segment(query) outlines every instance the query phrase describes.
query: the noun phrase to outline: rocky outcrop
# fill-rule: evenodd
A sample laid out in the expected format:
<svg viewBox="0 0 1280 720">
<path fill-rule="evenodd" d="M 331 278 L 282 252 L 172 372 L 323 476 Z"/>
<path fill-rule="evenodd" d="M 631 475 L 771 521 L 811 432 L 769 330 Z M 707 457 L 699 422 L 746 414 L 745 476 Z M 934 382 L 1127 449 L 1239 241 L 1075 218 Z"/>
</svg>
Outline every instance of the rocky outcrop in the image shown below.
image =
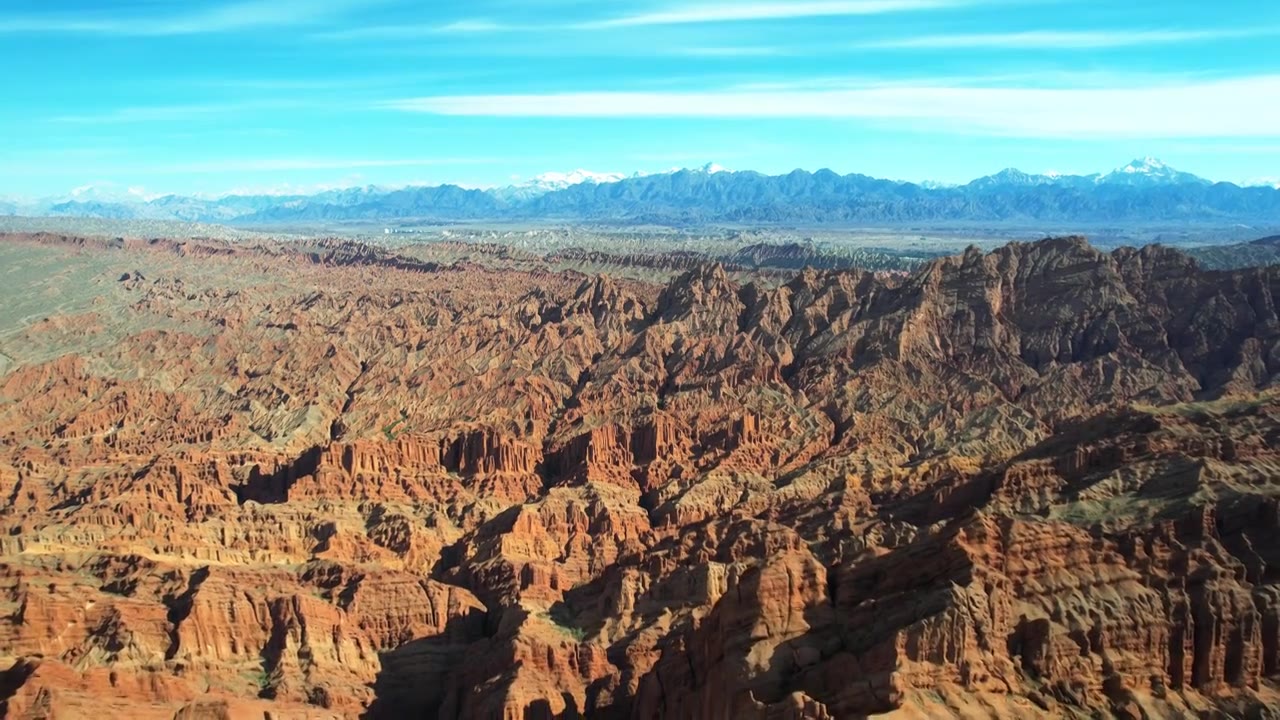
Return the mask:
<svg viewBox="0 0 1280 720">
<path fill-rule="evenodd" d="M 456 437 L 441 446 L 440 463 L 447 470 L 466 476 L 474 476 L 504 473 L 517 474 L 532 474 L 541 460 L 539 450 L 524 443 L 503 437 L 499 434 L 484 430 L 475 430 Z"/>
<path fill-rule="evenodd" d="M 1280 270 L 1204 271 L 1182 254 L 1157 247 L 1104 253 L 1073 237 L 940 258 L 903 277 L 842 270 L 744 278 L 742 269 L 680 259 L 681 276 L 661 284 L 549 270 L 527 254 L 485 246 L 452 265 L 428 248 L 396 254 L 347 242 L 98 241 L 46 235 L 0 241 L 0 259 L 88 279 L 72 285 L 34 270 L 0 291 L 21 312 L 56 284 L 61 304 L 5 328 L 0 387 L 0 698 L 4 717 L 488 717 L 722 718 L 977 717 L 1262 717 L 1280 702 L 1280 492 L 1280 325 L 1275 306 Z"/>
</svg>

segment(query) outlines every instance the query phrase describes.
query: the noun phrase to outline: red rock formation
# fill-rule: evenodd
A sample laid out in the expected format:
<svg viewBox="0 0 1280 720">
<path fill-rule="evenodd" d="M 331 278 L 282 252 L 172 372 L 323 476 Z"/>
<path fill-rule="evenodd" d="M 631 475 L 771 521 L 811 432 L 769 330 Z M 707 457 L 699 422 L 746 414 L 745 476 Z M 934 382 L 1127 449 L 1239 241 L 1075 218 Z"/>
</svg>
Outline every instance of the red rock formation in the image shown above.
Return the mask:
<svg viewBox="0 0 1280 720">
<path fill-rule="evenodd" d="M 906 277 L 811 271 L 739 284 L 721 267 L 678 257 L 685 274 L 664 285 L 551 271 L 493 246 L 475 250 L 462 265 L 338 240 L 304 245 L 202 241 L 100 241 L 45 235 L 0 241 L 0 260 L 23 259 L 101 280 L 61 289 L 60 307 L 3 330 L 0 394 L 0 700 L 3 717 L 389 717 L 844 718 L 886 713 L 900 717 L 1255 717 L 1280 703 L 1280 450 L 1279 270 L 1204 272 L 1180 253 L 1159 248 L 1102 253 L 1079 239 L 1050 240 L 939 260 Z M 56 281 L 33 274 L 14 302 Z"/>
</svg>

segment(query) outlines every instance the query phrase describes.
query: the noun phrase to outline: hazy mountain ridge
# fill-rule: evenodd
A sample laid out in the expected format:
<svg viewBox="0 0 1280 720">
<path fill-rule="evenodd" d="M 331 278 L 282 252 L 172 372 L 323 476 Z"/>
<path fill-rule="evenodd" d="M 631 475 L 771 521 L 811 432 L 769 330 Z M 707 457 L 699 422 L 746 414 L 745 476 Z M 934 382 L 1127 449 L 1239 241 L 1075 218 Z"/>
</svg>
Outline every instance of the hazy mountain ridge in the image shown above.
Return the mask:
<svg viewBox="0 0 1280 720">
<path fill-rule="evenodd" d="M 1280 234 L 1244 243 L 1190 249 L 1186 251 L 1205 268 L 1225 270 L 1249 267 L 1262 267 L 1280 263 Z"/>
<path fill-rule="evenodd" d="M 1051 220 L 1079 222 L 1148 221 L 1247 222 L 1280 218 L 1280 190 L 1264 186 L 1246 187 L 1206 179 L 1174 169 L 1153 158 L 1143 158 L 1104 175 L 1029 174 L 1010 168 L 960 186 L 892 181 L 859 174 L 841 175 L 827 169 L 772 176 L 750 171 L 730 172 L 714 165 L 655 174 L 618 175 L 580 170 L 569 173 L 548 173 L 521 184 L 497 189 L 466 189 L 455 185 L 415 186 L 392 190 L 373 186 L 328 191 L 312 195 L 234 195 L 213 199 L 169 195 L 139 202 L 91 197 L 44 204 L 0 203 L 0 213 L 134 219 L 161 219 L 265 225 L 284 223 L 398 220 L 524 220 L 538 218 L 616 222 L 691 224 L 710 222 L 804 223 Z"/>
</svg>

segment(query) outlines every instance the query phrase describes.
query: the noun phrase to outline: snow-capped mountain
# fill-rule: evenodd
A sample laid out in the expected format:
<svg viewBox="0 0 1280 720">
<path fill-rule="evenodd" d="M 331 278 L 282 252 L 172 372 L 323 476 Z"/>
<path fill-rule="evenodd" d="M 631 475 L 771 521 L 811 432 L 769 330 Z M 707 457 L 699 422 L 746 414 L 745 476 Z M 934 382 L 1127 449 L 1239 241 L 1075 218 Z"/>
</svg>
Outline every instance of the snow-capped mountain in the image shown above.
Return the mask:
<svg viewBox="0 0 1280 720">
<path fill-rule="evenodd" d="M 1179 171 L 1152 157 L 1135 160 L 1124 166 L 1101 177 L 1098 182 L 1102 183 L 1137 186 L 1149 186 L 1179 184 L 1212 184 L 1208 181 L 1192 174 Z"/>
<path fill-rule="evenodd" d="M 127 187 L 107 182 L 79 186 L 64 194 L 36 199 L 13 197 L 0 198 L 0 215 L 51 216 L 98 217 L 124 219 L 140 217 L 164 216 L 164 212 L 154 213 L 148 211 L 149 203 L 162 197 L 139 187 Z"/>
<path fill-rule="evenodd" d="M 996 188 L 1011 189 L 1047 185 L 1082 189 L 1092 185 L 1109 185 L 1139 187 L 1154 187 L 1180 185 L 1211 185 L 1209 181 L 1192 174 L 1179 171 L 1152 157 L 1135 160 L 1124 166 L 1105 174 L 1073 175 L 1050 171 L 1042 174 L 1030 174 L 1012 168 L 972 181 L 967 187 L 978 189 Z"/>
<path fill-rule="evenodd" d="M 130 203 L 147 202 L 163 196 L 162 194 L 150 193 L 144 188 L 136 186 L 127 187 L 108 182 L 87 184 L 73 189 L 67 195 L 50 199 L 54 201 L 67 202 L 100 203 Z"/>
<path fill-rule="evenodd" d="M 520 186 L 549 192 L 584 183 L 599 184 L 614 182 L 627 178 L 625 173 L 595 172 L 582 169 L 578 169 L 566 173 L 556 172 L 549 172 L 538 175 Z"/>
<path fill-rule="evenodd" d="M 582 169 L 577 169 L 567 172 L 546 172 L 517 184 L 491 190 L 494 195 L 510 202 L 524 201 L 553 192 L 584 184 L 594 185 L 615 182 L 625 179 L 627 175 L 623 173 L 611 172 L 598 172 Z"/>
<path fill-rule="evenodd" d="M 968 184 L 968 187 L 977 188 L 1006 187 L 1023 187 L 1052 184 L 1059 182 L 1063 176 L 1043 174 L 1029 174 L 1014 168 L 1007 168 L 995 174 L 977 179 Z"/>
<path fill-rule="evenodd" d="M 684 172 L 714 174 L 729 171 L 722 166 L 714 163 L 710 163 L 695 169 L 674 167 L 664 172 L 655 173 L 643 171 L 637 171 L 629 174 L 618 172 L 598 172 L 582 169 L 565 172 L 547 172 L 520 183 L 491 191 L 498 196 L 511 201 L 526 200 L 550 193 L 581 185 L 599 185 L 619 182 L 624 180 Z"/>
<path fill-rule="evenodd" d="M 604 184 L 617 182 L 630 178 L 639 178 L 664 174 L 673 174 L 684 171 L 707 174 L 714 174 L 731 171 L 716 163 L 709 163 L 697 168 L 673 167 L 664 172 L 654 173 L 643 171 L 637 171 L 630 174 L 615 172 L 594 172 L 580 169 L 565 173 L 554 172 L 544 173 L 518 186 L 534 188 L 548 192 L 559 190 L 582 184 Z"/>
<path fill-rule="evenodd" d="M 1217 184 L 1174 169 L 1153 158 L 1143 158 L 1105 174 L 1073 175 L 1050 172 L 1035 174 L 1009 169 L 958 187 L 939 183 L 910 184 L 854 174 L 840 175 L 828 169 L 811 172 L 798 170 L 782 175 L 729 171 L 716 164 L 651 173 L 608 173 L 583 170 L 544 174 L 517 185 L 488 189 L 450 185 L 415 185 L 394 189 L 370 186 L 294 194 L 255 194 L 196 197 L 171 195 L 150 198 L 141 188 L 89 186 L 61 198 L 36 202 L 0 201 L 0 214 L 40 215 L 238 223 L 254 227 L 286 223 L 417 220 L 450 221 L 545 219 L 623 222 L 634 220 L 695 224 L 702 222 L 791 222 L 838 223 L 977 220 L 990 221 L 1121 222 L 1152 219 L 1274 223 L 1280 216 L 1280 190 Z M 1279 185 L 1273 178 L 1262 187 Z"/>
</svg>

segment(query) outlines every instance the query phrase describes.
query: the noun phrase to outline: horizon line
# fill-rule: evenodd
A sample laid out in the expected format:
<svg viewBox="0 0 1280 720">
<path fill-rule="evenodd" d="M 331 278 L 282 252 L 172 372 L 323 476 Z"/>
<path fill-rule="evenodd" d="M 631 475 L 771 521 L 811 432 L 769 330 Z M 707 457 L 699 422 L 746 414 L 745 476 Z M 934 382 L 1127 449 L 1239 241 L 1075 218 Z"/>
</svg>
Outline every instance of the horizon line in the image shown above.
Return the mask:
<svg viewBox="0 0 1280 720">
<path fill-rule="evenodd" d="M 1136 163 L 1155 162 L 1167 170 L 1195 177 L 1211 185 L 1226 184 L 1242 188 L 1266 188 L 1280 190 L 1280 177 L 1262 177 L 1240 180 L 1217 180 L 1181 171 L 1151 156 L 1141 156 L 1111 170 L 1088 173 L 1061 172 L 1051 169 L 1029 173 L 1011 165 L 961 182 L 940 181 L 927 178 L 915 180 L 874 176 L 860 171 L 839 172 L 828 165 L 811 170 L 798 166 L 790 171 L 772 173 L 749 169 L 729 169 L 712 162 L 696 167 L 675 167 L 654 171 L 595 171 L 579 168 L 567 171 L 549 171 L 530 177 L 511 176 L 509 183 L 468 183 L 464 181 L 436 181 L 418 180 L 401 183 L 320 183 L 298 186 L 286 182 L 267 187 L 244 187 L 218 192 L 151 191 L 139 184 L 106 180 L 87 182 L 59 194 L 39 196 L 0 195 L 0 200 L 20 204 L 35 204 L 43 202 L 95 202 L 92 196 L 82 201 L 77 198 L 100 189 L 118 192 L 120 196 L 99 201 L 112 204 L 123 204 L 135 197 L 144 204 L 167 198 L 182 198 L 207 201 L 215 201 L 233 197 L 312 197 L 326 193 L 350 190 L 372 190 L 391 192 L 408 189 L 453 187 L 484 192 L 531 187 L 539 182 L 554 182 L 553 176 L 586 175 L 584 179 L 547 192 L 553 192 L 582 184 L 604 185 L 642 178 L 681 173 L 736 174 L 752 174 L 768 178 L 781 178 L 798 172 L 814 175 L 827 172 L 843 178 L 858 176 L 901 185 L 915 185 L 927 190 L 956 189 L 1009 172 L 1044 178 L 1057 182 L 1068 179 L 1101 179 Z M 306 160 L 260 161 L 245 170 L 249 173 L 282 167 L 349 169 L 376 167 L 426 166 L 456 163 L 454 159 L 424 160 L 360 160 L 347 164 L 337 161 Z"/>
</svg>

